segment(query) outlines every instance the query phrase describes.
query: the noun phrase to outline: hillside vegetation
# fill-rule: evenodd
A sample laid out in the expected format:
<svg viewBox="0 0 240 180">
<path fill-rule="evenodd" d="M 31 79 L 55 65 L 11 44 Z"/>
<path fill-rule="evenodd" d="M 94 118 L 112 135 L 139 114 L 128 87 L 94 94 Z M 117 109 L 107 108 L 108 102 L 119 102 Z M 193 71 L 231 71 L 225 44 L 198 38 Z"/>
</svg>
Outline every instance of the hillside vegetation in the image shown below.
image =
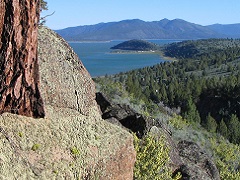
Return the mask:
<svg viewBox="0 0 240 180">
<path fill-rule="evenodd" d="M 123 42 L 115 46 L 111 47 L 111 49 L 121 50 L 136 51 L 153 51 L 158 50 L 160 49 L 159 45 L 149 42 L 143 40 L 139 40 L 133 39 L 135 40 L 131 40 Z"/>
<path fill-rule="evenodd" d="M 240 152 L 239 146 L 240 140 L 240 111 L 240 48 L 238 39 L 207 39 L 209 40 L 186 41 L 170 44 L 162 48 L 165 56 L 177 58 L 179 61 L 171 62 L 167 62 L 150 67 L 146 67 L 128 72 L 102 78 L 95 79 L 100 89 L 117 101 L 122 101 L 129 104 L 138 111 L 146 115 L 149 115 L 167 122 L 173 133 L 173 137 L 177 142 L 181 140 L 190 140 L 197 143 L 208 151 L 209 155 L 214 157 L 222 179 L 236 179 L 240 178 L 239 168 Z M 167 115 L 173 116 L 174 114 L 178 114 L 182 116 L 168 119 Z M 228 140 L 233 143 L 229 143 Z"/>
<path fill-rule="evenodd" d="M 226 136 L 228 138 L 233 142 L 239 143 L 240 132 L 232 132 L 231 124 L 231 120 L 233 117 L 240 118 L 239 106 L 240 98 L 240 72 L 239 74 L 240 66 L 239 60 L 240 56 L 240 40 L 224 39 L 212 39 L 208 40 L 188 41 L 167 45 L 164 49 L 164 54 L 167 56 L 174 57 L 180 59 L 178 62 L 160 64 L 152 67 L 148 67 L 126 73 L 124 82 L 127 90 L 137 98 L 142 99 L 147 102 L 153 102 L 157 105 L 163 104 L 172 108 L 181 108 L 181 116 L 197 123 L 200 123 L 208 129 L 214 127 L 213 131 L 221 130 L 219 126 L 221 121 L 225 123 L 229 130 Z M 233 125 L 240 128 L 239 120 Z M 209 124 L 209 117 L 212 117 L 211 121 L 211 126 Z M 213 127 L 212 124 L 217 124 Z"/>
</svg>

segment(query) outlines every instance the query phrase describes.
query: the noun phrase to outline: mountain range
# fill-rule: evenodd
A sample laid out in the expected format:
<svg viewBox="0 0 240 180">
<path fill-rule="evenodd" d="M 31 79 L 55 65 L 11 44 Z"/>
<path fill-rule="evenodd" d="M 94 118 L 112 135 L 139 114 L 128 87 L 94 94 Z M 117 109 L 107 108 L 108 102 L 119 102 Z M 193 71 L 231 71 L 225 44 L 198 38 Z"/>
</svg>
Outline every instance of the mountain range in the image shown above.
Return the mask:
<svg viewBox="0 0 240 180">
<path fill-rule="evenodd" d="M 207 26 L 204 26 L 188 22 L 184 20 L 180 19 L 176 19 L 172 20 L 164 19 L 157 21 L 147 22 L 142 20 L 137 19 L 125 20 L 117 22 L 100 23 L 93 25 L 87 25 L 67 28 L 55 31 L 68 41 L 100 41 L 117 40 L 140 39 L 193 39 L 216 38 L 240 38 L 240 24 L 228 24 L 230 25 L 215 24 Z"/>
</svg>

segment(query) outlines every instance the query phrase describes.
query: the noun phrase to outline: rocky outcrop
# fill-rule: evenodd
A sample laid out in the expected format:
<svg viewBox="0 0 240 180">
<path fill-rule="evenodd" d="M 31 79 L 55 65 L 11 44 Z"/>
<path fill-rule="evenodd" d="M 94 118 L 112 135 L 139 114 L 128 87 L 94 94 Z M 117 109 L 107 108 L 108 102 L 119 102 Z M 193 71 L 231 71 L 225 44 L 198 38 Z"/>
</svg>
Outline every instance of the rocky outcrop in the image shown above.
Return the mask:
<svg viewBox="0 0 240 180">
<path fill-rule="evenodd" d="M 102 118 L 112 123 L 126 128 L 133 132 L 137 133 L 138 137 L 142 137 L 146 133 L 150 132 L 156 136 L 164 136 L 166 140 L 166 144 L 169 146 L 170 150 L 169 157 L 170 155 L 170 166 L 174 175 L 179 172 L 183 175 L 182 179 L 187 180 L 220 180 L 219 172 L 216 166 L 209 156 L 196 144 L 192 142 L 184 141 L 179 142 L 177 146 L 175 142 L 174 142 L 170 131 L 164 123 L 159 120 L 145 117 L 143 115 L 136 113 L 133 109 L 126 105 L 116 104 L 111 101 L 108 97 L 99 91 L 96 96 L 97 103 L 98 103 L 102 112 Z"/>
<path fill-rule="evenodd" d="M 104 180 L 119 179 L 119 177 L 130 180 L 133 176 L 133 167 L 135 160 L 135 154 L 132 142 L 132 138 L 130 134 L 118 127 L 105 122 L 95 116 L 87 116 L 81 115 L 78 111 L 66 108 L 58 108 L 50 106 L 46 106 L 47 116 L 43 119 L 34 119 L 6 113 L 0 116 L 0 179 L 78 179 L 94 179 L 94 177 Z"/>
<path fill-rule="evenodd" d="M 122 126 L 135 133 L 140 138 L 141 138 L 147 133 L 150 131 L 156 136 L 161 136 L 163 135 L 166 139 L 166 143 L 170 148 L 170 165 L 173 172 L 176 172 L 180 168 L 183 163 L 177 149 L 177 147 L 171 137 L 171 133 L 169 129 L 159 120 L 143 116 L 135 111 L 127 105 L 121 104 L 116 104 L 112 102 L 111 101 L 107 96 L 100 92 L 99 91 L 96 95 L 96 100 L 102 112 L 102 118 L 109 122 L 110 122 L 119 126 L 122 127 Z"/>
<path fill-rule="evenodd" d="M 148 122 L 148 119 L 135 111 L 127 105 L 123 104 L 116 104 L 111 102 L 103 93 L 99 92 L 96 95 L 96 100 L 98 104 L 100 107 L 102 114 L 102 118 L 108 121 L 121 126 L 121 125 L 126 128 L 137 134 L 138 137 L 142 137 L 149 129 L 150 125 L 150 119 Z"/>
<path fill-rule="evenodd" d="M 67 108 L 74 109 L 85 115 L 87 115 L 91 109 L 96 107 L 95 94 L 95 86 L 88 72 L 83 65 L 76 54 L 63 39 L 54 32 L 46 28 L 39 27 L 39 31 L 40 35 L 38 39 L 39 39 L 39 60 L 41 79 L 41 85 L 40 90 L 44 98 L 44 103 L 47 105 L 51 105 L 63 108 Z"/>
<path fill-rule="evenodd" d="M 39 89 L 39 73 L 37 57 L 37 42 L 38 28 L 39 10 L 37 1 L 23 0 L 25 1 L 8 1 L 0 0 L 0 76 L 0 115 L 4 112 L 8 112 L 37 118 L 44 117 L 44 108 L 43 103 Z"/>
<path fill-rule="evenodd" d="M 196 180 L 194 179 L 203 180 L 220 180 L 220 178 L 218 170 L 212 159 L 195 143 L 187 141 L 179 141 L 178 146 L 179 154 L 183 161 L 184 162 L 180 169 L 180 171 L 183 175 L 183 179 L 190 180 Z"/>
<path fill-rule="evenodd" d="M 100 179 L 104 180 L 117 179 L 123 179 L 130 180 L 133 176 L 133 170 L 135 158 L 132 135 L 125 130 L 119 127 L 102 120 L 100 112 L 96 104 L 95 97 L 95 88 L 90 76 L 76 55 L 63 39 L 50 30 L 45 28 L 40 28 L 39 33 L 39 57 L 41 84 L 40 88 L 45 105 L 46 117 L 37 120 L 32 118 L 6 113 L 0 115 L 0 179 Z"/>
</svg>

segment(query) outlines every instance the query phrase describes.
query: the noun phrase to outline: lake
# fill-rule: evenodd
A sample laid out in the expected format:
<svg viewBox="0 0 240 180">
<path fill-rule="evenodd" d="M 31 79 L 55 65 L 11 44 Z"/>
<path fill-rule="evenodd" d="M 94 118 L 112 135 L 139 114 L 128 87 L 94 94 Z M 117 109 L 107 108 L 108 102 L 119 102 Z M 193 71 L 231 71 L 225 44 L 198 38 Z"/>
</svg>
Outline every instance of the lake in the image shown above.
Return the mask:
<svg viewBox="0 0 240 180">
<path fill-rule="evenodd" d="M 92 77 L 108 75 L 116 74 L 121 72 L 125 72 L 130 70 L 154 65 L 161 63 L 165 61 L 163 58 L 156 54 L 124 54 L 110 53 L 112 47 L 124 41 L 110 41 L 108 42 L 69 42 L 70 45 L 78 55 L 81 60 L 86 68 L 88 70 Z M 177 40 L 147 40 L 149 41 L 158 44 L 162 45 L 168 43 L 177 42 Z"/>
</svg>

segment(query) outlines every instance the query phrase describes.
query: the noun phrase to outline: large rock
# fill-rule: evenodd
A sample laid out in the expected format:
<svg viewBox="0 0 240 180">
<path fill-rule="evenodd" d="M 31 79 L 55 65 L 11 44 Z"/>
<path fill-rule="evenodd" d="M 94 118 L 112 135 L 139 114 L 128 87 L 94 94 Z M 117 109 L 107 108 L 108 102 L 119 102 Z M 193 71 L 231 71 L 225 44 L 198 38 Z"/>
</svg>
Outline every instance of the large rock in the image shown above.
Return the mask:
<svg viewBox="0 0 240 180">
<path fill-rule="evenodd" d="M 184 163 L 181 167 L 180 170 L 183 175 L 183 179 L 190 180 L 220 180 L 220 178 L 218 170 L 212 159 L 195 143 L 187 141 L 179 141 L 178 146 L 179 154 L 182 159 Z"/>
<path fill-rule="evenodd" d="M 50 105 L 67 108 L 74 109 L 78 111 L 83 114 L 87 115 L 91 109 L 96 107 L 95 94 L 95 86 L 88 72 L 83 65 L 74 51 L 69 47 L 68 43 L 59 36 L 54 32 L 46 28 L 39 28 L 40 35 L 38 39 L 39 39 L 39 61 L 41 80 L 41 85 L 40 89 L 41 93 L 44 97 L 44 101 L 46 105 Z"/>
<path fill-rule="evenodd" d="M 157 119 L 149 118 L 151 117 L 146 117 L 140 114 L 135 111 L 130 107 L 128 105 L 120 104 L 116 104 L 111 101 L 107 96 L 100 92 L 99 91 L 96 95 L 96 100 L 102 112 L 102 118 L 109 122 L 110 122 L 119 126 L 122 127 L 122 126 L 137 134 L 139 138 L 141 138 L 147 133 L 150 131 L 156 136 L 164 136 L 166 139 L 166 143 L 170 148 L 170 165 L 173 172 L 177 172 L 180 168 L 183 163 L 180 156 L 179 155 L 178 150 L 172 138 L 171 137 L 171 133 L 170 131 L 164 123 Z"/>
<path fill-rule="evenodd" d="M 102 118 L 114 124 L 121 125 L 126 128 L 137 134 L 137 136 L 141 138 L 149 129 L 150 125 L 149 124 L 150 120 L 148 121 L 147 117 L 144 117 L 140 114 L 135 111 L 127 105 L 123 104 L 116 104 L 111 102 L 103 93 L 99 92 L 96 95 L 96 100 L 98 104 L 100 107 L 102 114 Z"/>
<path fill-rule="evenodd" d="M 133 167 L 135 160 L 135 154 L 132 142 L 132 138 L 130 134 L 118 127 L 104 121 L 93 116 L 84 116 L 75 110 L 46 106 L 47 116 L 43 119 L 34 119 L 6 113 L 0 116 L 0 179 L 84 179 L 97 177 L 104 180 L 119 179 L 132 179 L 133 175 Z"/>
<path fill-rule="evenodd" d="M 121 126 L 123 126 L 133 132 L 137 133 L 140 138 L 150 131 L 150 132 L 156 136 L 164 136 L 166 140 L 166 143 L 170 149 L 169 155 L 170 157 L 170 166 L 174 175 L 179 172 L 183 175 L 182 179 L 187 180 L 218 180 L 220 179 L 218 170 L 216 166 L 209 156 L 196 144 L 192 142 L 184 141 L 179 142 L 177 146 L 175 143 L 171 135 L 171 132 L 165 124 L 161 121 L 157 119 L 146 117 L 138 113 L 131 108 L 127 105 L 113 103 L 107 96 L 100 92 L 96 93 L 96 99 L 99 106 L 102 112 L 102 118 L 114 124 Z"/>
<path fill-rule="evenodd" d="M 131 134 L 119 127 L 102 120 L 101 115 L 95 101 L 95 91 L 94 84 L 90 76 L 76 55 L 63 39 L 50 30 L 45 28 L 40 28 L 39 47 L 39 56 L 41 83 L 40 88 L 45 105 L 46 114 L 45 118 L 37 119 L 6 113 L 0 115 L 0 179 L 101 179 L 105 180 L 116 179 L 132 179 L 135 159 L 135 153 Z"/>
</svg>

